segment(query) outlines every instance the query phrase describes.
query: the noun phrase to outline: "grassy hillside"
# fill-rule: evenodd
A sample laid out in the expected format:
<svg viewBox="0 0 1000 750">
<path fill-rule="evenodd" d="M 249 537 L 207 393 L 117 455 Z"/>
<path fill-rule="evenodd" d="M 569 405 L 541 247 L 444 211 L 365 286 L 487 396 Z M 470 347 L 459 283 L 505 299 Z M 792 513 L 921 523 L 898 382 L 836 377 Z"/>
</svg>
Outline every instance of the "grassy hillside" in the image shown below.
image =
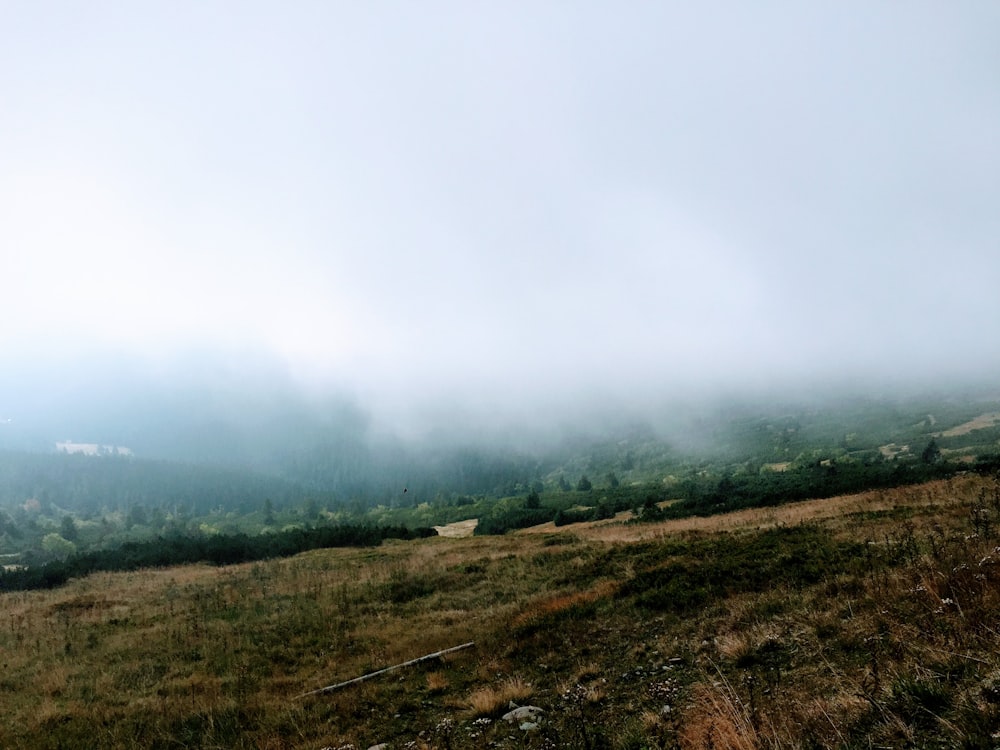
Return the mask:
<svg viewBox="0 0 1000 750">
<path fill-rule="evenodd" d="M 197 566 L 86 577 L 54 591 L 3 594 L 0 747 L 127 747 L 366 748 L 380 742 L 399 748 L 560 747 L 601 748 L 902 747 L 993 747 L 1000 722 L 1000 644 L 995 617 L 1000 601 L 1000 483 L 971 475 L 912 487 L 657 524 L 611 521 L 493 537 L 388 542 L 375 549 L 316 550 L 288 559 L 220 568 Z M 471 640 L 476 646 L 326 694 L 296 698 L 308 691 Z M 545 709 L 535 729 L 524 730 L 501 719 L 511 700 Z"/>
<path fill-rule="evenodd" d="M 106 554 L 127 545 L 183 536 L 197 543 L 227 544 L 226 538 L 301 532 L 335 524 L 422 527 L 479 518 L 478 533 L 500 533 L 558 517 L 561 523 L 573 523 L 673 499 L 669 515 L 701 514 L 919 482 L 966 470 L 991 471 L 1000 466 L 1000 401 L 967 395 L 878 399 L 828 399 L 782 404 L 733 401 L 675 413 L 649 413 L 648 423 L 621 418 L 591 425 L 589 430 L 555 432 L 545 440 L 531 438 L 540 425 L 525 425 L 523 435 L 505 434 L 462 440 L 459 433 L 410 442 L 368 439 L 359 415 L 332 408 L 310 417 L 322 423 L 300 433 L 291 429 L 297 417 L 291 413 L 282 429 L 266 430 L 267 420 L 218 436 L 220 450 L 235 451 L 250 437 L 266 460 L 212 465 L 214 453 L 206 450 L 199 463 L 178 463 L 135 456 L 94 456 L 0 450 L 0 560 L 7 565 L 38 566 L 92 553 Z M 288 454 L 289 431 L 296 433 L 296 449 Z"/>
</svg>

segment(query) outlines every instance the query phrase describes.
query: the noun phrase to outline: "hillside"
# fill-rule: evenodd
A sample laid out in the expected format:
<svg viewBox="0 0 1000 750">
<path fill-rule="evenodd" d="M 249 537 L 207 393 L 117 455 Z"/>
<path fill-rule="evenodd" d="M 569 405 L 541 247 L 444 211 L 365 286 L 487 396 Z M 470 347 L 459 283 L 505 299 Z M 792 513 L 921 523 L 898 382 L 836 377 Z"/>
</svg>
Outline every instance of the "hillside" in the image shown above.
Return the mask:
<svg viewBox="0 0 1000 750">
<path fill-rule="evenodd" d="M 95 574 L 53 591 L 4 594 L 0 643 L 4 661 L 2 747 L 145 747 L 366 748 L 370 746 L 441 748 L 520 747 L 644 748 L 859 747 L 992 747 L 1000 716 L 1000 653 L 994 624 L 1000 593 L 998 541 L 1000 486 L 996 479 L 967 475 L 924 485 L 655 524 L 600 522 L 538 533 L 388 542 L 374 549 L 317 550 L 287 559 L 219 568 L 196 566 L 115 574 Z M 474 647 L 327 694 L 297 697 L 309 691 L 473 640 Z M 501 719 L 511 700 L 545 709 L 534 728 L 524 730 Z"/>
<path fill-rule="evenodd" d="M 549 520 L 570 524 L 673 500 L 668 515 L 713 514 L 724 510 L 910 484 L 970 469 L 988 473 L 1000 465 L 999 401 L 967 394 L 961 397 L 829 398 L 776 403 L 725 401 L 691 411 L 650 412 L 640 420 L 624 414 L 583 427 L 525 424 L 522 430 L 473 438 L 456 426 L 451 432 L 409 441 L 368 434 L 361 415 L 326 405 L 305 417 L 293 411 L 279 420 L 274 407 L 263 412 L 271 421 L 232 425 L 221 416 L 210 424 L 186 424 L 200 439 L 191 443 L 185 430 L 160 439 L 175 446 L 158 457 L 110 428 L 90 435 L 96 441 L 72 445 L 137 445 L 136 454 L 37 452 L 24 447 L 0 449 L 0 553 L 6 564 L 36 566 L 77 554 L 106 553 L 127 544 L 185 535 L 200 542 L 218 536 L 256 536 L 338 524 L 425 527 L 478 519 L 477 533 L 499 533 Z M 188 449 L 196 454 L 206 441 L 215 447 L 191 463 L 178 460 Z"/>
</svg>

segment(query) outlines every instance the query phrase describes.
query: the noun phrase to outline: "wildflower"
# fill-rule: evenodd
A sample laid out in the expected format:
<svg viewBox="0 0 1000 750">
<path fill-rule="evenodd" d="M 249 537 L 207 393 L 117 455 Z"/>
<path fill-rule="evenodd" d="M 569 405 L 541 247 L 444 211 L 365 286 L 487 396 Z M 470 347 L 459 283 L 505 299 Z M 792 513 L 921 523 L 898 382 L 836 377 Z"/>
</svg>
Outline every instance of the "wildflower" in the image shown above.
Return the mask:
<svg viewBox="0 0 1000 750">
<path fill-rule="evenodd" d="M 678 683 L 673 680 L 664 680 L 666 681 L 652 683 L 646 688 L 650 696 L 655 699 L 669 699 L 675 697 L 679 689 Z"/>
<path fill-rule="evenodd" d="M 949 608 L 957 606 L 954 600 L 950 598 L 943 598 L 939 600 L 941 606 L 934 610 L 934 614 L 943 614 Z"/>
</svg>

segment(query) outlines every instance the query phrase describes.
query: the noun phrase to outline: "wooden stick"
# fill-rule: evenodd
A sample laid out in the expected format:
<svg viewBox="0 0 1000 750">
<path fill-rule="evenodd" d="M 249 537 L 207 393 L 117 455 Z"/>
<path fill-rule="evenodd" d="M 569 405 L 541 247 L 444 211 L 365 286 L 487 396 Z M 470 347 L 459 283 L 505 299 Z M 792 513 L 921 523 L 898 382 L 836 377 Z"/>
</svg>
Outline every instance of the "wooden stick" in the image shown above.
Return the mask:
<svg viewBox="0 0 1000 750">
<path fill-rule="evenodd" d="M 294 697 L 297 699 L 313 695 L 331 692 L 344 687 L 361 682 L 382 674 L 427 660 L 435 658 L 473 646 L 475 642 L 469 642 L 461 645 L 434 652 L 393 666 L 385 668 L 342 682 L 304 693 Z"/>
</svg>

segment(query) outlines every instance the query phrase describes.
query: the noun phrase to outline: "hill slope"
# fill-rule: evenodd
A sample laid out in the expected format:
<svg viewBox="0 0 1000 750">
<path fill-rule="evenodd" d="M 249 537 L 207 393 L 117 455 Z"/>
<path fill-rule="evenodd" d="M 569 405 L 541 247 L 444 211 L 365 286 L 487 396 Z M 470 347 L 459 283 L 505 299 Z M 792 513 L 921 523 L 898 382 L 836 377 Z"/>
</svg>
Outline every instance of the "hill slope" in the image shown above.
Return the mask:
<svg viewBox="0 0 1000 750">
<path fill-rule="evenodd" d="M 1000 600 L 1000 485 L 993 479 L 964 476 L 930 484 L 708 518 L 642 525 L 575 525 L 559 532 L 387 543 L 376 549 L 320 550 L 283 560 L 223 568 L 199 566 L 87 577 L 56 591 L 4 595 L 1 746 L 363 748 L 384 741 L 391 747 L 477 748 L 481 747 L 692 748 L 917 746 L 990 748 L 1000 716 L 1000 651 L 994 623 Z M 475 647 L 320 696 L 296 698 L 301 693 L 468 641 Z M 536 728 L 527 731 L 500 719 L 511 699 L 545 709 Z"/>
</svg>

